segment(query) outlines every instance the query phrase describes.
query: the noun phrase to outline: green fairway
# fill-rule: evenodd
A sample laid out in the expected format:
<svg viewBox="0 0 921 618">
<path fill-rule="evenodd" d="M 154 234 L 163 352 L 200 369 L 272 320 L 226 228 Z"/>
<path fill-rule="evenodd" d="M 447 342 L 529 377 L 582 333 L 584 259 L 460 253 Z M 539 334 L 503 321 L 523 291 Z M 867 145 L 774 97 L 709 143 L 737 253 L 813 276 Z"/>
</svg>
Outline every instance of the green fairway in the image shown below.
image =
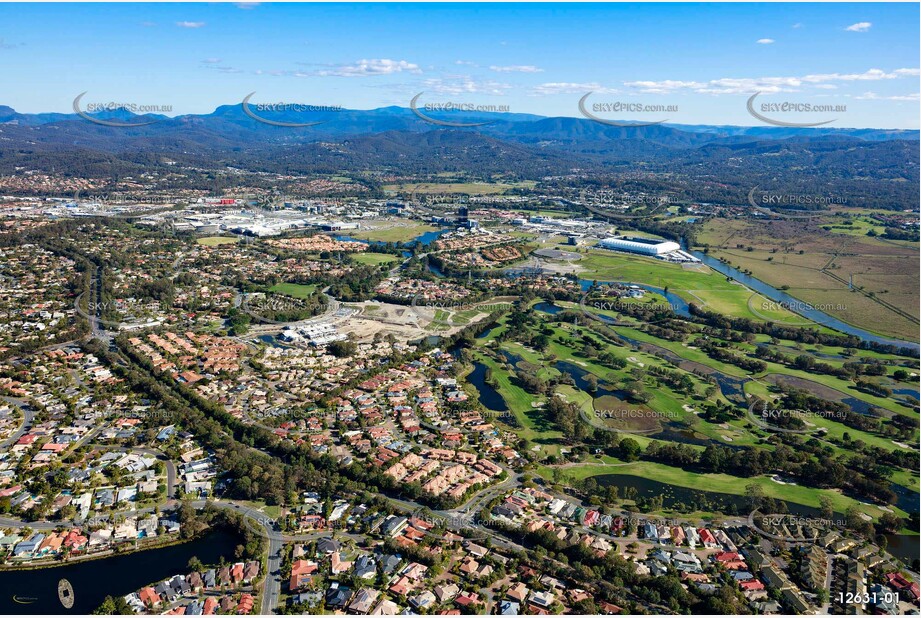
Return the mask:
<svg viewBox="0 0 921 618">
<path fill-rule="evenodd" d="M 652 479 L 659 482 L 692 489 L 703 489 L 714 492 L 736 495 L 745 495 L 746 487 L 752 483 L 761 487 L 765 496 L 815 508 L 820 507 L 820 496 L 827 496 L 831 501 L 835 510 L 843 513 L 849 506 L 856 506 L 860 511 L 876 518 L 885 512 L 876 506 L 864 503 L 832 490 L 821 490 L 798 485 L 777 483 L 767 476 L 743 478 L 725 474 L 700 474 L 661 464 L 643 461 L 608 465 L 592 464 L 580 464 L 563 468 L 564 475 L 578 479 L 607 474 L 617 474 Z M 553 479 L 553 468 L 548 466 L 539 466 L 538 474 L 549 481 Z M 893 506 L 892 508 L 899 516 L 906 517 L 905 513 Z"/>
<path fill-rule="evenodd" d="M 280 283 L 269 288 L 269 291 L 290 296 L 297 298 L 308 298 L 316 291 L 317 287 L 316 285 L 309 285 L 289 283 Z"/>
<path fill-rule="evenodd" d="M 372 228 L 352 231 L 347 234 L 351 237 L 366 240 L 385 242 L 406 243 L 425 233 L 442 229 L 431 225 L 412 222 L 401 222 L 387 227 Z"/>
<path fill-rule="evenodd" d="M 737 399 L 732 401 L 705 379 L 708 368 L 740 380 L 743 392 L 763 398 L 774 397 L 770 374 L 811 381 L 821 396 L 839 401 L 852 397 L 909 417 L 918 414 L 892 400 L 857 391 L 853 381 L 827 374 L 810 372 L 767 361 L 767 371 L 754 375 L 732 364 L 715 360 L 692 344 L 663 339 L 633 327 L 602 328 L 599 324 L 562 322 L 544 312 L 536 312 L 527 317 L 525 334 L 512 340 L 500 341 L 512 316 L 505 316 L 483 337 L 475 340 L 475 358 L 491 370 L 492 382 L 519 423 L 514 432 L 531 443 L 526 448 L 538 458 L 566 455 L 570 451 L 557 426 L 530 403 L 545 400 L 548 395 L 531 395 L 518 385 L 515 373 L 527 372 L 545 383 L 557 382 L 569 372 L 578 386 L 558 383 L 551 391 L 582 410 L 581 422 L 589 422 L 598 431 L 613 430 L 623 437 L 629 436 L 645 449 L 653 440 L 659 443 L 682 442 L 684 448 L 701 453 L 707 444 L 774 450 L 770 432 L 755 425 L 746 416 L 731 414 L 708 422 L 710 412 L 700 416 L 711 403 L 742 405 Z M 562 468 L 566 474 L 581 478 L 605 474 L 623 474 L 657 481 L 684 488 L 703 488 L 718 493 L 744 495 L 746 485 L 757 484 L 765 495 L 814 508 L 820 505 L 819 497 L 828 496 L 839 513 L 854 505 L 875 519 L 885 512 L 882 508 L 844 495 L 838 490 L 821 490 L 793 483 L 775 481 L 768 475 L 750 478 L 690 472 L 680 467 L 649 461 L 626 463 L 610 456 L 584 454 Z M 891 437 L 850 427 L 830 419 L 818 417 L 809 421 L 818 431 L 814 436 L 833 457 L 844 459 L 850 456 L 849 444 L 862 444 L 890 451 L 904 450 Z M 736 342 L 737 353 L 754 357 L 755 343 L 780 349 L 790 357 L 810 352 L 831 366 L 866 359 L 899 362 L 900 358 L 861 350 L 842 350 L 833 346 L 807 345 L 756 334 L 750 341 Z M 684 360 L 679 362 L 611 341 L 613 332 L 669 351 Z M 891 481 L 917 493 L 918 477 L 908 469 L 892 466 L 887 475 Z M 694 386 L 682 382 L 681 391 L 656 377 L 653 367 L 681 374 Z M 607 415 L 607 410 L 620 411 L 626 405 L 655 413 L 635 416 L 633 421 Z M 646 398 L 633 400 L 620 393 L 639 378 Z M 600 389 L 612 391 L 606 394 L 592 394 L 583 389 L 590 374 L 596 378 Z M 537 467 L 545 478 L 552 479 L 554 460 L 545 460 Z M 539 331 L 545 335 L 541 351 L 526 343 Z M 556 306 L 576 308 L 575 302 L 557 301 Z M 608 357 L 585 347 L 587 340 Z M 670 430 L 655 439 L 649 437 L 662 429 Z M 622 369 L 611 357 L 624 361 Z M 750 292 L 738 299 L 753 299 Z M 899 517 L 906 514 L 893 507 Z"/>
<path fill-rule="evenodd" d="M 492 359 L 483 355 L 478 355 L 478 360 L 491 369 L 496 388 L 520 426 L 516 431 L 521 437 L 539 444 L 545 444 L 556 443 L 563 434 L 555 429 L 541 408 L 535 408 L 531 404 L 544 398 L 531 395 L 518 386 L 512 383 L 512 378 L 507 371 L 503 370 L 501 364 Z"/>
<path fill-rule="evenodd" d="M 401 259 L 395 255 L 370 252 L 360 252 L 352 256 L 352 259 L 356 262 L 361 264 L 372 265 L 388 264 L 397 262 Z"/>
</svg>

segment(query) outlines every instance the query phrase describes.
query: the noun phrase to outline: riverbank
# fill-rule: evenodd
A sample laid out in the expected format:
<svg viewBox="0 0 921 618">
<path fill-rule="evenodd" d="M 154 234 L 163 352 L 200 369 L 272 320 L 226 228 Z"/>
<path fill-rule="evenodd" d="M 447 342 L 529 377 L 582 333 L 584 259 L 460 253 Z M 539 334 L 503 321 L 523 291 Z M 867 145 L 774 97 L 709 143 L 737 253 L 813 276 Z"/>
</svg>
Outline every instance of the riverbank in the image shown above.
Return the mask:
<svg viewBox="0 0 921 618">
<path fill-rule="evenodd" d="M 0 609 L 0 614 L 89 614 L 103 603 L 106 596 L 118 597 L 128 594 L 148 584 L 187 570 L 190 558 L 195 557 L 205 564 L 217 564 L 223 559 L 231 561 L 240 538 L 226 528 L 209 529 L 205 534 L 191 540 L 139 551 L 106 556 L 101 559 L 63 563 L 42 568 L 0 570 Z M 67 579 L 73 586 L 75 603 L 72 608 L 64 608 L 58 599 L 57 587 L 61 579 Z"/>
<path fill-rule="evenodd" d="M 0 572 L 9 571 L 24 571 L 44 569 L 82 563 L 118 556 L 124 556 L 183 544 L 194 541 L 202 535 L 189 539 L 174 538 L 161 542 L 151 542 L 126 551 L 118 549 L 126 545 L 119 546 L 98 552 L 70 557 L 66 560 L 57 559 L 31 561 L 21 564 L 10 564 L 6 563 L 0 564 Z"/>
</svg>

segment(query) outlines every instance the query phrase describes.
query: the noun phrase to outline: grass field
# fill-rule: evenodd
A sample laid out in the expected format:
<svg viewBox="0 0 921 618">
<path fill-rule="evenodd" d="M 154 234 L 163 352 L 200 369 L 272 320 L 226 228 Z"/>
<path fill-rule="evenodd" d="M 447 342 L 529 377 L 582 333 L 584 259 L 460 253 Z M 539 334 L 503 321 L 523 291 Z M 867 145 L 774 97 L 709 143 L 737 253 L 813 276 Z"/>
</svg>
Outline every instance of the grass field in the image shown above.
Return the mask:
<svg viewBox="0 0 921 618">
<path fill-rule="evenodd" d="M 352 259 L 357 263 L 369 265 L 374 265 L 387 264 L 397 262 L 401 259 L 398 256 L 390 254 L 385 254 L 370 252 L 361 252 L 352 256 Z"/>
<path fill-rule="evenodd" d="M 234 244 L 239 241 L 238 237 L 210 236 L 212 237 L 205 237 L 197 238 L 196 242 L 201 245 L 208 246 L 217 246 L 227 244 Z"/>
<path fill-rule="evenodd" d="M 757 296 L 752 300 L 752 291 L 738 283 L 727 281 L 726 277 L 704 266 L 688 267 L 659 260 L 598 249 L 589 249 L 578 263 L 584 269 L 579 276 L 589 280 L 641 283 L 667 289 L 688 302 L 704 306 L 724 314 L 763 321 L 767 319 L 783 321 L 792 324 L 806 324 L 800 316 L 778 306 L 771 307 L 764 298 Z"/>
<path fill-rule="evenodd" d="M 439 230 L 441 228 L 425 224 L 410 222 L 400 222 L 400 223 L 384 227 L 372 228 L 354 231 L 349 233 L 348 235 L 358 239 L 384 242 L 406 243 L 427 232 Z"/>
<path fill-rule="evenodd" d="M 555 444 L 562 437 L 562 433 L 554 428 L 542 409 L 533 407 L 531 403 L 542 399 L 531 395 L 513 383 L 510 374 L 503 370 L 498 362 L 485 356 L 479 356 L 478 360 L 491 369 L 496 382 L 495 387 L 505 401 L 510 411 L 516 419 L 520 426 L 516 431 L 521 437 L 540 445 Z"/>
<path fill-rule="evenodd" d="M 316 291 L 317 287 L 316 285 L 308 285 L 289 283 L 280 283 L 270 287 L 268 291 L 276 293 L 283 294 L 297 298 L 308 298 Z"/>
<path fill-rule="evenodd" d="M 796 297 L 843 321 L 879 334 L 913 340 L 917 339 L 920 293 L 917 283 L 919 275 L 918 243 L 895 241 L 865 236 L 868 229 L 881 230 L 861 217 L 850 226 L 827 224 L 828 230 L 814 223 L 782 221 L 710 220 L 698 234 L 698 245 L 709 245 L 709 253 Z M 849 289 L 851 280 L 856 290 Z"/>
<path fill-rule="evenodd" d="M 692 489 L 704 488 L 708 491 L 736 495 L 745 495 L 746 486 L 753 484 L 760 486 L 766 496 L 815 508 L 820 507 L 820 496 L 826 496 L 831 500 L 835 510 L 843 513 L 849 506 L 856 506 L 860 511 L 877 518 L 883 514 L 882 510 L 875 506 L 861 502 L 833 490 L 823 490 L 796 485 L 777 483 L 767 476 L 743 478 L 725 474 L 703 474 L 688 472 L 678 468 L 652 462 L 638 462 L 626 463 L 613 460 L 615 465 L 581 464 L 563 468 L 563 472 L 566 476 L 579 479 L 608 474 L 618 474 L 653 479 L 659 482 Z M 548 480 L 552 480 L 553 468 L 548 466 L 540 466 L 537 471 L 539 475 Z M 896 508 L 891 507 L 899 516 L 906 517 L 905 513 Z"/>
<path fill-rule="evenodd" d="M 912 418 L 918 418 L 918 414 L 911 411 L 889 398 L 878 397 L 858 390 L 848 381 L 830 375 L 809 373 L 803 370 L 793 369 L 770 361 L 766 361 L 767 368 L 763 375 L 777 373 L 802 378 L 823 385 L 870 404 Z M 663 340 L 636 329 L 623 327 L 618 329 L 629 337 L 663 347 L 686 359 L 700 363 L 732 376 L 743 377 L 749 375 L 746 371 L 733 365 L 712 359 L 703 352 L 678 342 Z"/>
</svg>

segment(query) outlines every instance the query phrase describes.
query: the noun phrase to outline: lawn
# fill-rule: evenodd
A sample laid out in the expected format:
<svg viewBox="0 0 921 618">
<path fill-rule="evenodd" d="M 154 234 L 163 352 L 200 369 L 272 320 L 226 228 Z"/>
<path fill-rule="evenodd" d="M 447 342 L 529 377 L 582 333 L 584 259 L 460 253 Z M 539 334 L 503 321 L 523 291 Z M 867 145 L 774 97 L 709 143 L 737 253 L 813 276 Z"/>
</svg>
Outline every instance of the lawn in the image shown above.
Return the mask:
<svg viewBox="0 0 921 618">
<path fill-rule="evenodd" d="M 413 240 L 419 236 L 428 232 L 436 231 L 442 228 L 425 224 L 402 221 L 385 227 L 369 228 L 350 232 L 349 236 L 359 239 L 382 242 L 407 243 Z"/>
<path fill-rule="evenodd" d="M 629 463 L 619 462 L 614 465 L 580 464 L 562 469 L 567 476 L 579 479 L 608 474 L 617 474 L 652 479 L 659 482 L 692 489 L 704 488 L 708 491 L 736 495 L 745 495 L 746 485 L 755 484 L 761 487 L 765 496 L 815 508 L 820 506 L 820 496 L 826 496 L 831 500 L 835 510 L 842 513 L 850 506 L 857 506 L 859 510 L 875 518 L 881 516 L 884 511 L 874 505 L 864 503 L 832 490 L 822 490 L 798 485 L 777 483 L 767 476 L 745 478 L 724 474 L 705 474 L 690 472 L 663 464 L 642 461 Z M 553 468 L 548 466 L 540 466 L 537 471 L 539 475 L 548 480 L 552 480 Z M 899 509 L 891 507 L 900 517 L 908 516 Z"/>
<path fill-rule="evenodd" d="M 781 308 L 761 309 L 766 300 L 756 295 L 754 303 L 757 313 L 749 305 L 753 295 L 749 289 L 738 283 L 730 281 L 723 275 L 704 266 L 688 267 L 659 260 L 598 249 L 589 249 L 578 263 L 584 270 L 579 274 L 583 279 L 602 281 L 619 281 L 656 286 L 675 293 L 688 303 L 694 303 L 725 314 L 762 321 L 769 319 L 803 323 L 799 316 Z"/>
<path fill-rule="evenodd" d="M 553 364 L 554 359 L 565 360 L 596 376 L 601 387 L 616 387 L 633 369 L 655 365 L 672 367 L 661 358 L 628 347 L 610 346 L 606 349 L 629 363 L 624 369 L 613 369 L 580 354 L 577 347 L 584 334 L 592 332 L 590 328 L 566 323 L 544 323 L 552 329 L 547 350 L 543 353 L 515 341 L 506 341 L 496 346 L 496 338 L 505 328 L 503 319 L 487 336 L 477 340 L 477 347 L 484 350 L 476 357 L 492 370 L 495 385 L 520 425 L 515 432 L 539 446 L 544 454 L 560 454 L 559 434 L 540 411 L 531 407 L 531 401 L 545 398 L 532 396 L 514 384 L 505 362 L 488 357 L 484 348 L 508 352 L 535 367 L 536 375 L 546 381 L 561 374 Z M 781 484 L 766 476 L 747 479 L 725 474 L 700 474 L 653 462 L 627 463 L 605 456 L 594 459 L 599 463 L 581 463 L 564 468 L 565 472 L 581 477 L 605 474 L 626 474 L 689 488 L 704 487 L 713 492 L 743 495 L 747 484 L 754 483 L 760 486 L 766 495 L 817 508 L 820 496 L 827 494 L 839 512 L 859 502 L 834 490 L 820 490 L 792 484 Z M 684 407 L 700 408 L 700 396 L 708 385 L 692 374 L 697 399 L 675 392 L 663 384 L 645 386 L 650 399 L 643 407 L 669 416 L 663 420 L 673 420 L 672 429 L 686 428 L 700 437 L 708 438 L 720 444 L 771 449 L 761 439 L 766 433 L 754 427 L 748 418 L 733 419 L 726 423 L 709 423 Z M 663 340 L 632 328 L 617 327 L 624 335 L 664 347 L 687 359 L 698 362 L 737 377 L 751 377 L 735 366 L 715 361 L 699 350 L 680 343 Z M 858 397 L 896 410 L 900 407 L 895 402 L 849 389 L 849 382 L 832 376 L 811 374 L 770 363 L 767 373 L 781 373 L 812 380 L 824 386 L 835 387 L 845 396 Z M 854 439 L 888 450 L 900 449 L 890 439 L 851 428 L 827 419 L 815 419 L 815 425 L 828 429 L 827 437 L 840 440 L 846 431 Z M 555 391 L 591 415 L 597 408 L 617 407 L 618 401 L 609 396 L 596 398 L 577 387 L 561 385 Z M 893 481 L 917 492 L 918 477 L 904 469 L 894 469 L 889 477 Z M 762 379 L 746 382 L 745 392 L 765 397 L 768 393 L 768 383 Z M 817 346 L 800 346 L 782 340 L 775 345 L 791 347 L 786 351 L 802 353 Z M 818 436 L 836 456 L 845 455 L 847 449 Z M 861 511 L 878 518 L 884 512 L 874 505 L 860 505 Z M 597 428 L 612 427 L 611 422 L 594 414 L 591 422 Z M 630 434 L 643 448 L 653 440 L 647 435 Z M 847 360 L 888 356 L 859 351 Z M 822 345 L 820 352 L 833 357 L 840 350 Z M 551 480 L 553 468 L 543 465 L 539 473 Z M 718 391 L 710 396 L 711 400 L 725 400 Z M 762 343 L 770 340 L 765 334 L 755 338 Z M 823 359 L 837 366 L 845 360 Z M 703 446 L 689 445 L 692 450 L 701 451 Z M 902 409 L 901 414 L 913 415 L 910 411 Z"/>
<path fill-rule="evenodd" d="M 560 431 L 553 429 L 553 425 L 540 408 L 534 408 L 531 403 L 545 399 L 532 395 L 513 383 L 512 378 L 509 373 L 502 368 L 501 364 L 490 358 L 480 354 L 477 359 L 492 370 L 492 374 L 495 381 L 495 387 L 504 400 L 520 426 L 516 431 L 521 437 L 541 445 L 554 444 L 563 436 Z"/>
<path fill-rule="evenodd" d="M 197 238 L 196 242 L 201 245 L 212 247 L 227 244 L 234 244 L 240 241 L 238 237 L 210 236 L 212 237 L 205 237 Z"/>
<path fill-rule="evenodd" d="M 269 288 L 269 291 L 276 293 L 283 294 L 297 298 L 308 298 L 316 291 L 317 285 L 310 284 L 310 285 L 287 283 L 279 283 Z"/>
<path fill-rule="evenodd" d="M 353 260 L 358 263 L 368 265 L 373 265 L 388 264 L 396 262 L 400 260 L 398 256 L 390 254 L 386 254 L 370 252 L 361 252 L 352 256 Z"/>
<path fill-rule="evenodd" d="M 831 375 L 821 374 L 791 368 L 766 360 L 767 368 L 763 375 L 778 373 L 798 377 L 818 383 L 841 392 L 844 396 L 853 397 L 875 406 L 912 418 L 918 418 L 918 414 L 907 409 L 891 399 L 879 397 L 857 390 L 850 381 L 844 380 Z M 705 353 L 681 343 L 661 339 L 636 329 L 619 326 L 618 331 L 631 338 L 663 347 L 688 360 L 695 361 L 732 376 L 744 377 L 750 374 L 746 371 L 734 365 L 712 359 Z"/>
</svg>

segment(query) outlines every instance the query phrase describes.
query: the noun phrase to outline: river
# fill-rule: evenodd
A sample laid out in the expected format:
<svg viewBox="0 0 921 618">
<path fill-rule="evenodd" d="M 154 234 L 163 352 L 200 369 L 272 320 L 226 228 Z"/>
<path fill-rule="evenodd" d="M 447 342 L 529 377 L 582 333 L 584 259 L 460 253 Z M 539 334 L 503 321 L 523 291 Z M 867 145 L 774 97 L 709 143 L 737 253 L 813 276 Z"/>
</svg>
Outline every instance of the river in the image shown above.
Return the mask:
<svg viewBox="0 0 921 618">
<path fill-rule="evenodd" d="M 127 595 L 146 585 L 176 574 L 188 573 L 188 560 L 195 556 L 204 564 L 217 564 L 222 556 L 229 562 L 233 560 L 235 548 L 240 541 L 235 535 L 225 530 L 214 530 L 205 536 L 186 543 L 134 553 L 40 569 L 0 571 L 0 614 L 89 614 L 101 604 L 107 595 L 115 597 Z M 71 609 L 65 608 L 58 599 L 58 582 L 66 578 L 73 586 L 75 603 Z"/>
<path fill-rule="evenodd" d="M 921 344 L 882 337 L 846 323 L 810 306 L 803 301 L 773 287 L 724 263 L 713 257 L 697 251 L 688 251 L 714 270 L 741 283 L 773 301 L 788 303 L 788 308 L 798 314 L 826 327 L 876 343 L 881 344 L 907 348 L 917 352 L 921 351 Z"/>
</svg>

